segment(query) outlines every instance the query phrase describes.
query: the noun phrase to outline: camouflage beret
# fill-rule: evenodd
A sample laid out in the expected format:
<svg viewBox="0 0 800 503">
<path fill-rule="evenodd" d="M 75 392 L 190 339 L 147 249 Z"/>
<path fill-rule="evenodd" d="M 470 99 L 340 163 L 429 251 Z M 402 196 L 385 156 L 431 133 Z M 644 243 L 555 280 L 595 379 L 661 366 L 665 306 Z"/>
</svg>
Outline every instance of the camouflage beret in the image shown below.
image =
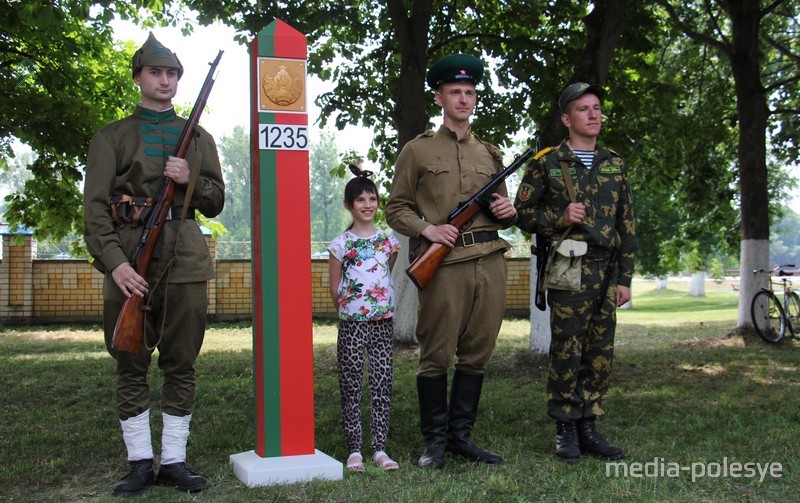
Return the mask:
<svg viewBox="0 0 800 503">
<path fill-rule="evenodd" d="M 460 54 L 456 54 L 441 58 L 432 65 L 427 74 L 426 81 L 431 88 L 436 89 L 443 83 L 464 82 L 471 83 L 476 86 L 481 80 L 484 72 L 484 66 L 482 61 L 478 58 L 470 55 Z"/>
<path fill-rule="evenodd" d="M 143 66 L 166 67 L 178 69 L 178 78 L 181 78 L 184 70 L 182 65 L 178 58 L 172 51 L 156 40 L 156 39 L 151 31 L 148 38 L 143 46 L 134 53 L 132 60 L 132 76 L 135 77 L 141 70 Z"/>
</svg>

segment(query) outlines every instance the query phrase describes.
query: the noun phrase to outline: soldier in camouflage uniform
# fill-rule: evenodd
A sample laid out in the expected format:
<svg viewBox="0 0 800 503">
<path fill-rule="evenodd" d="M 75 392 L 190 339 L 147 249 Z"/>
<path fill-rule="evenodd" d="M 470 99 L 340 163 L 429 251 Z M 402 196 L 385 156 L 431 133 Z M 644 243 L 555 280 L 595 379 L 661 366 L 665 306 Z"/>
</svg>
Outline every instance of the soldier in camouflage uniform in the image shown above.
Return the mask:
<svg viewBox="0 0 800 503">
<path fill-rule="evenodd" d="M 608 389 L 612 367 L 617 306 L 629 301 L 636 248 L 632 198 L 624 160 L 612 150 L 596 145 L 602 121 L 600 99 L 604 93 L 601 87 L 577 82 L 567 87 L 559 98 L 563 124 L 569 129 L 569 138 L 556 147 L 550 147 L 528 166 L 521 182 L 515 203 L 519 214 L 517 226 L 554 245 L 569 227 L 568 239 L 585 242 L 589 249 L 581 260 L 580 285 L 576 290 L 548 289 L 548 300 L 551 310 L 551 326 L 550 367 L 547 385 L 548 413 L 557 423 L 556 455 L 563 461 L 578 462 L 582 451 L 607 459 L 619 459 L 625 456 L 623 450 L 606 442 L 595 430 L 595 418 L 602 415 L 601 401 Z M 571 177 L 577 200 L 571 203 L 564 176 Z M 607 290 L 601 293 L 604 277 L 610 273 Z"/>
<path fill-rule="evenodd" d="M 203 343 L 207 314 L 207 281 L 214 276 L 213 265 L 205 239 L 195 219 L 196 210 L 209 218 L 222 212 L 224 201 L 224 184 L 215 143 L 211 135 L 199 127 L 184 159 L 173 156 L 186 120 L 177 116 L 172 104 L 183 69 L 176 55 L 157 41 L 151 32 L 147 41 L 132 57 L 132 78 L 141 90 L 141 101 L 130 116 L 106 126 L 93 137 L 88 153 L 84 194 L 85 240 L 95 266 L 104 274 L 104 326 L 106 346 L 116 361 L 116 393 L 117 411 L 128 456 L 130 471 L 113 486 L 112 495 L 132 496 L 156 483 L 173 486 L 182 491 L 196 492 L 206 488 L 206 480 L 186 466 L 186 449 L 195 398 L 195 361 Z M 166 221 L 147 275 L 151 284 L 135 271 L 129 260 L 142 234 L 143 225 L 166 175 L 176 183 L 171 216 Z M 152 310 L 145 315 L 146 333 L 138 353 L 116 352 L 112 343 L 115 324 L 124 301 L 133 295 L 142 296 Z M 160 467 L 155 475 L 150 426 L 150 390 L 147 377 L 155 347 L 159 348 L 156 359 L 164 377 L 161 395 L 163 422 Z M 196 181 L 190 202 L 186 196 L 191 172 L 197 172 Z"/>
</svg>

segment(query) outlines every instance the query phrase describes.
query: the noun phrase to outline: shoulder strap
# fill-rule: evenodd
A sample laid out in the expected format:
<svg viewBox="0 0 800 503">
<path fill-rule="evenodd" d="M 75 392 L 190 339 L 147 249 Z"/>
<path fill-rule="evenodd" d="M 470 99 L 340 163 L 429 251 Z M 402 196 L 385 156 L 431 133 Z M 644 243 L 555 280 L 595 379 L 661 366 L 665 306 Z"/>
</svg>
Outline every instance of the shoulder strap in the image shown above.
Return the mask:
<svg viewBox="0 0 800 503">
<path fill-rule="evenodd" d="M 563 179 L 567 189 L 568 194 L 572 203 L 576 203 L 576 192 L 569 171 L 569 163 L 564 160 L 560 161 Z"/>
</svg>

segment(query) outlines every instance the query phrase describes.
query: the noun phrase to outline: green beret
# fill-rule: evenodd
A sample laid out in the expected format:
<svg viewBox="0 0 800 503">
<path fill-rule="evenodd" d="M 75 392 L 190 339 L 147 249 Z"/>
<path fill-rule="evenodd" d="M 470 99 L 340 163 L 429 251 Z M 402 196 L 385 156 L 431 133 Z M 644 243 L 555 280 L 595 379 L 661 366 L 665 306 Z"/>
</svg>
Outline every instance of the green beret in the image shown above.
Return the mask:
<svg viewBox="0 0 800 503">
<path fill-rule="evenodd" d="M 151 31 L 148 38 L 143 46 L 134 53 L 132 60 L 132 74 L 134 78 L 141 70 L 143 66 L 166 67 L 178 69 L 178 78 L 181 78 L 184 70 L 182 65 L 175 54 L 170 50 L 157 41 Z"/>
<path fill-rule="evenodd" d="M 602 98 L 604 94 L 604 91 L 602 87 L 598 85 L 592 85 L 582 82 L 574 83 L 566 87 L 562 92 L 558 101 L 559 107 L 562 111 L 568 103 L 587 93 L 595 94 L 598 98 Z"/>
<path fill-rule="evenodd" d="M 460 54 L 456 54 L 441 58 L 432 65 L 427 74 L 426 81 L 431 88 L 436 89 L 443 83 L 464 82 L 470 83 L 476 85 L 481 81 L 484 70 L 483 62 L 478 58 L 470 55 Z"/>
</svg>

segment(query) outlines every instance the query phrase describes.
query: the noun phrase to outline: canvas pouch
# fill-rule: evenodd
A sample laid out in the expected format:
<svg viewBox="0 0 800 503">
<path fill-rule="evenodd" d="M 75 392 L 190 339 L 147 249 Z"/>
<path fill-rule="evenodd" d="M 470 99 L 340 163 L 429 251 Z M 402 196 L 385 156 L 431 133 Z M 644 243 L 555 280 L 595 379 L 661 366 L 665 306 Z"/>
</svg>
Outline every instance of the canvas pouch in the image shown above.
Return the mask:
<svg viewBox="0 0 800 503">
<path fill-rule="evenodd" d="M 569 239 L 564 239 L 552 252 L 548 265 L 549 270 L 547 286 L 552 289 L 561 290 L 578 291 L 581 285 L 582 257 L 585 256 L 588 250 L 588 246 L 586 242 Z"/>
</svg>

